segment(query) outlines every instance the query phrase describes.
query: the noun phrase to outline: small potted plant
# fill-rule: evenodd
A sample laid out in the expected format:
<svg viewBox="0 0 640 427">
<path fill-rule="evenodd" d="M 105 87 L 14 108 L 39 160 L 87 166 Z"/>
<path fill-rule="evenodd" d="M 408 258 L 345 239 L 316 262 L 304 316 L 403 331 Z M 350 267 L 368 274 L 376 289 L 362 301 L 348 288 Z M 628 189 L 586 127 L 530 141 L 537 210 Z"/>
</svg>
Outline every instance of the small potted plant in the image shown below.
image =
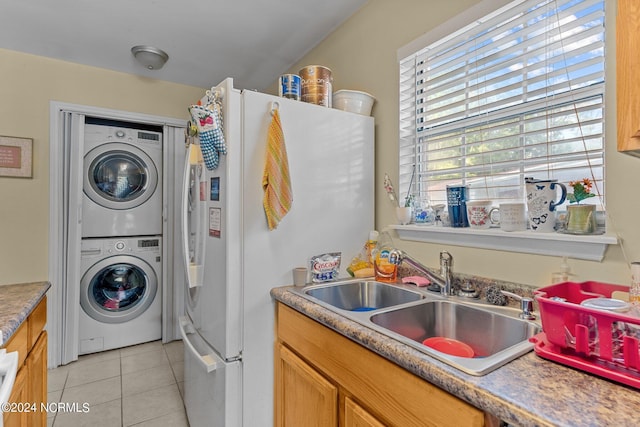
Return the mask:
<svg viewBox="0 0 640 427">
<path fill-rule="evenodd" d="M 597 227 L 596 222 L 596 205 L 579 204 L 581 201 L 596 196 L 591 191 L 593 184 L 590 179 L 585 178 L 578 181 L 570 181 L 569 186 L 573 188 L 573 194 L 567 194 L 567 200 L 571 203 L 567 208 L 567 232 L 574 234 L 590 234 L 595 232 Z"/>
<path fill-rule="evenodd" d="M 394 205 L 396 210 L 396 214 L 397 218 L 401 225 L 405 225 L 411 223 L 412 213 L 412 202 L 413 196 L 408 194 L 405 198 L 404 204 L 400 206 L 399 200 L 396 194 L 393 186 L 388 174 L 385 173 L 384 182 L 384 187 L 390 200 Z"/>
</svg>

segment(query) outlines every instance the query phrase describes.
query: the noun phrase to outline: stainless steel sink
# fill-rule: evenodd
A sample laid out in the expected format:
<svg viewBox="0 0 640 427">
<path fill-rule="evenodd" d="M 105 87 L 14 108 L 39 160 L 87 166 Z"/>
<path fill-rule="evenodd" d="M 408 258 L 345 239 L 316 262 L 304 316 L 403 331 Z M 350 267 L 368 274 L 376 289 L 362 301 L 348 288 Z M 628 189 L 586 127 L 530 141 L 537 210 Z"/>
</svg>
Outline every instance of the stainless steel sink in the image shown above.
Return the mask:
<svg viewBox="0 0 640 427">
<path fill-rule="evenodd" d="M 519 310 L 509 307 L 499 307 L 480 302 L 474 302 L 454 296 L 446 297 L 409 285 L 381 283 L 371 280 L 351 279 L 343 281 L 300 287 L 292 287 L 291 291 L 343 316 L 471 375 L 484 375 L 532 350 L 534 345 L 527 340 L 541 330 L 539 324 L 518 318 Z M 476 355 L 472 358 L 458 357 L 443 353 L 422 344 L 425 338 L 440 337 L 457 339 L 472 347 Z"/>
<path fill-rule="evenodd" d="M 401 341 L 473 375 L 483 375 L 531 350 L 533 345 L 527 340 L 540 331 L 540 327 L 536 324 L 495 312 L 488 308 L 483 308 L 442 300 L 437 301 L 426 301 L 419 304 L 387 311 L 372 315 L 369 320 L 374 324 L 390 332 Z M 455 339 L 468 345 L 473 349 L 475 356 L 471 358 L 455 357 L 432 349 L 421 344 L 424 340 L 433 337 L 442 337 Z"/>
<path fill-rule="evenodd" d="M 424 296 L 420 293 L 394 285 L 384 283 L 375 281 L 351 281 L 353 282 L 336 283 L 325 285 L 311 287 L 305 290 L 304 294 L 308 295 L 329 305 L 343 310 L 352 311 L 370 311 L 395 306 L 422 299 Z"/>
</svg>

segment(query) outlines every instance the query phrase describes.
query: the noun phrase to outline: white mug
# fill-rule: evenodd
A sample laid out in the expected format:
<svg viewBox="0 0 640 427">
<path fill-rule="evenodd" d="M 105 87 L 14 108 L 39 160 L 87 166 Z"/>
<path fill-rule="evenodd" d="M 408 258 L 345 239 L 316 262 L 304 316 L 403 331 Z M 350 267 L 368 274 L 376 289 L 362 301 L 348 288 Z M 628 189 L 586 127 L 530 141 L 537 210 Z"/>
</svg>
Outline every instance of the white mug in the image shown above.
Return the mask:
<svg viewBox="0 0 640 427">
<path fill-rule="evenodd" d="M 496 222 L 500 224 L 501 231 L 525 231 L 527 228 L 526 205 L 524 202 L 506 202 L 499 204 L 499 208 L 494 208 L 491 212 L 495 211 L 499 212 L 499 218 Z"/>
<path fill-rule="evenodd" d="M 554 232 L 556 223 L 556 206 L 561 205 L 565 200 L 567 193 L 566 186 L 556 180 L 540 180 L 529 177 L 525 177 L 525 184 L 527 195 L 527 207 L 531 230 L 539 232 Z M 557 189 L 561 189 L 561 194 L 558 200 Z"/>
<path fill-rule="evenodd" d="M 467 216 L 470 227 L 474 229 L 488 229 L 492 223 L 491 217 L 492 205 L 492 201 L 488 200 L 478 200 L 474 201 L 466 201 Z"/>
</svg>

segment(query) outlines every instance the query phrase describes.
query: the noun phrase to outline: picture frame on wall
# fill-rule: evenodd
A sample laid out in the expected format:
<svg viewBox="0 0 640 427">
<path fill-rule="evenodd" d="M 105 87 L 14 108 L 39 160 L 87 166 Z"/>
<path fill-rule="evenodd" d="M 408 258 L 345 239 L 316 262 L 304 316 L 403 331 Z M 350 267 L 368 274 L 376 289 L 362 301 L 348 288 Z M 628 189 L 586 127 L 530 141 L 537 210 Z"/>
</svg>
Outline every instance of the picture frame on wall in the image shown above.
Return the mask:
<svg viewBox="0 0 640 427">
<path fill-rule="evenodd" d="M 32 178 L 33 139 L 29 138 L 6 136 L 0 135 L 0 177 Z"/>
</svg>

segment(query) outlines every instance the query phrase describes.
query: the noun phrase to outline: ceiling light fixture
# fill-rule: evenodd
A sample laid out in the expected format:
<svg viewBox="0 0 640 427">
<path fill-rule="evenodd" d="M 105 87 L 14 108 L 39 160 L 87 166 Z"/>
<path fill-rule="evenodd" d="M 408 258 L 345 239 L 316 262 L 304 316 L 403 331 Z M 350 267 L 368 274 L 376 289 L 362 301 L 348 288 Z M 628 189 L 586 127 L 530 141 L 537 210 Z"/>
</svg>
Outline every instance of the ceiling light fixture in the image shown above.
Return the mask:
<svg viewBox="0 0 640 427">
<path fill-rule="evenodd" d="M 131 52 L 138 62 L 139 62 L 149 70 L 157 70 L 162 68 L 169 58 L 168 54 L 160 49 L 151 46 L 143 45 L 139 45 L 131 48 Z"/>
</svg>

